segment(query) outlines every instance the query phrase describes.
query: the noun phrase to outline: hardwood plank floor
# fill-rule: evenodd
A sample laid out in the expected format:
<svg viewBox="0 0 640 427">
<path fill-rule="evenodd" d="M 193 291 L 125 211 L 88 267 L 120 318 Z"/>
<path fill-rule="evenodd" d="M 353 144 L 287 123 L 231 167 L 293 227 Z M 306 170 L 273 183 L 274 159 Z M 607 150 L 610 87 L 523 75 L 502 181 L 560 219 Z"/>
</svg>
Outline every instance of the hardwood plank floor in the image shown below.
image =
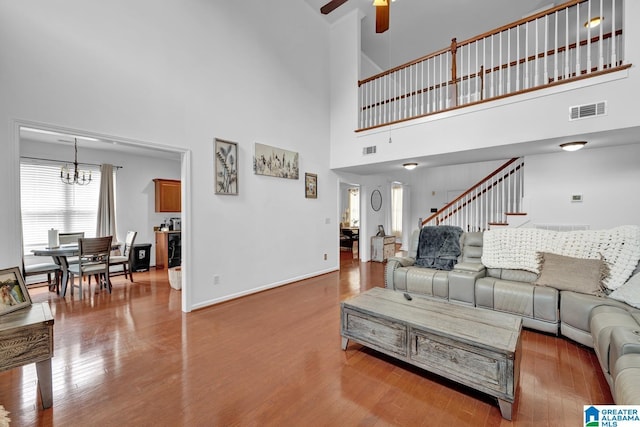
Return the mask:
<svg viewBox="0 0 640 427">
<path fill-rule="evenodd" d="M 79 302 L 78 297 L 62 299 L 42 288 L 31 291 L 34 302 L 49 301 L 55 317 L 55 356 L 53 360 L 53 408 L 41 410 L 34 365 L 0 373 L 0 405 L 10 412 L 11 426 L 80 426 L 97 425 L 174 426 L 431 426 L 438 425 L 475 426 L 581 426 L 584 404 L 612 404 L 612 398 L 593 351 L 569 340 L 525 330 L 523 334 L 523 350 L 520 387 L 513 422 L 502 419 L 495 400 L 353 343 L 344 351 L 340 350 L 339 321 L 339 301 L 375 286 L 383 286 L 383 263 L 361 263 L 352 259 L 349 252 L 342 252 L 341 271 L 313 278 L 187 314 L 180 312 L 180 292 L 170 289 L 165 270 L 134 274 L 136 282 L 132 285 L 121 276 L 114 279 L 113 294 L 102 291 Z"/>
</svg>

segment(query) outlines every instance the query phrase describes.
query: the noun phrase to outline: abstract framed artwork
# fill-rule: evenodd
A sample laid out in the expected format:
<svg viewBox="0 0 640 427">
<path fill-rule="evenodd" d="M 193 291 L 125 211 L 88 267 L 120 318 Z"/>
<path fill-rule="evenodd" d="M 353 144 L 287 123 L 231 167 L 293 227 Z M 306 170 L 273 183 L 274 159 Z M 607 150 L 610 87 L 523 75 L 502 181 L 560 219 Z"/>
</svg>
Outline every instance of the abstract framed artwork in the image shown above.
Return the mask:
<svg viewBox="0 0 640 427">
<path fill-rule="evenodd" d="M 19 267 L 14 267 L 0 270 L 0 316 L 8 313 L 31 305 L 31 300 Z"/>
<path fill-rule="evenodd" d="M 255 143 L 255 149 L 253 163 L 254 173 L 257 175 L 263 175 L 291 179 L 299 179 L 299 170 L 298 165 L 299 153 L 258 143 Z"/>
<path fill-rule="evenodd" d="M 305 173 L 305 197 L 310 198 L 317 199 L 317 174 L 309 173 Z"/>
<path fill-rule="evenodd" d="M 225 195 L 238 195 L 238 144 L 236 143 L 216 138 L 214 142 L 215 180 L 215 193 Z"/>
</svg>

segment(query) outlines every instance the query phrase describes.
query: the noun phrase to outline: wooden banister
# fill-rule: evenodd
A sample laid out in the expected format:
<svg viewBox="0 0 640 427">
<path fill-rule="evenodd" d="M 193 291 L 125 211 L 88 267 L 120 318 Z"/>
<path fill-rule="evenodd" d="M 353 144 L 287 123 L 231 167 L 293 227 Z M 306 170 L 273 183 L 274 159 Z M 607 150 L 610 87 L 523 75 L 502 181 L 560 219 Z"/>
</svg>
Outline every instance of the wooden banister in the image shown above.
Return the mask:
<svg viewBox="0 0 640 427">
<path fill-rule="evenodd" d="M 422 224 L 425 224 L 433 220 L 437 217 L 444 211 L 445 211 L 453 206 L 458 202 L 474 192 L 474 191 L 509 167 L 511 165 L 517 161 L 522 158 L 517 157 L 511 159 L 505 163 L 497 169 L 491 173 L 474 185 L 465 192 L 426 219 L 422 221 Z M 516 169 L 520 168 L 524 163 L 522 160 L 522 164 L 517 167 Z M 487 192 L 486 188 L 483 192 Z"/>
</svg>

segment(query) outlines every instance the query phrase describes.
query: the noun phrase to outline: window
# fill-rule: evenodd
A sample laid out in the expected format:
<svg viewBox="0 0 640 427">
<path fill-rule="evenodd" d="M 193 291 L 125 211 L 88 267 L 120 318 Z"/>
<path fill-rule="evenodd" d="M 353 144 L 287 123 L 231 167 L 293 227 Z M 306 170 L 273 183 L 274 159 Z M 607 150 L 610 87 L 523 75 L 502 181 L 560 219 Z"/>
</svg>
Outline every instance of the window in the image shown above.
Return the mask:
<svg viewBox="0 0 640 427">
<path fill-rule="evenodd" d="M 349 225 L 352 227 L 359 227 L 360 200 L 359 193 L 359 188 L 355 187 L 348 189 L 349 195 Z"/>
<path fill-rule="evenodd" d="M 393 183 L 391 189 L 391 222 L 392 220 L 391 234 L 399 238 L 403 237 L 402 236 L 403 208 L 403 186 L 399 183 Z"/>
<path fill-rule="evenodd" d="M 60 165 L 38 163 L 34 161 L 23 159 L 20 164 L 21 194 L 21 206 L 24 248 L 25 254 L 29 254 L 31 249 L 48 245 L 48 230 L 53 228 L 63 232 L 79 232 L 84 231 L 86 237 L 95 237 L 99 194 L 100 190 L 100 170 L 98 166 L 90 166 L 82 165 L 82 170 L 92 171 L 92 182 L 84 186 L 63 184 L 60 179 Z"/>
</svg>

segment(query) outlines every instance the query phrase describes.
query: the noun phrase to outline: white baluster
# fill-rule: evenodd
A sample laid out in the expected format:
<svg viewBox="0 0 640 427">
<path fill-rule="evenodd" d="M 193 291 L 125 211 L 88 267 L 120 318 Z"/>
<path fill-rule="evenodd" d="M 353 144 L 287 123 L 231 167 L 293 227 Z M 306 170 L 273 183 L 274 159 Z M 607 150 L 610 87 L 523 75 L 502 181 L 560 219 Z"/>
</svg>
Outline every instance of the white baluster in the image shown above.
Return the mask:
<svg viewBox="0 0 640 427">
<path fill-rule="evenodd" d="M 554 81 L 555 83 L 558 79 L 558 62 L 559 58 L 558 43 L 558 19 L 559 21 L 558 11 L 556 11 L 554 15 L 555 15 L 555 20 L 554 18 L 555 23 L 554 38 Z"/>
<path fill-rule="evenodd" d="M 548 37 L 549 39 L 548 32 L 548 23 L 549 15 L 545 15 L 544 45 L 544 53 L 543 51 L 544 59 L 544 68 L 543 85 L 544 85 L 548 84 L 549 80 L 548 69 Z"/>
<path fill-rule="evenodd" d="M 517 46 L 516 51 L 516 91 L 519 91 L 521 86 L 520 85 L 520 71 L 521 67 L 520 62 L 521 58 L 520 57 L 520 40 L 521 26 L 519 25 L 517 26 L 516 39 Z"/>
<path fill-rule="evenodd" d="M 569 8 L 565 8 L 565 43 L 566 43 L 564 55 L 565 63 L 565 67 L 564 78 L 566 79 L 570 77 L 569 64 L 569 50 L 570 46 L 569 37 Z"/>
<path fill-rule="evenodd" d="M 616 29 L 615 25 L 616 13 L 616 0 L 612 0 L 612 8 L 611 31 L 611 35 L 612 33 L 611 40 L 611 67 L 617 67 L 616 41 Z"/>
<path fill-rule="evenodd" d="M 579 33 L 581 25 L 580 24 L 580 8 L 577 4 L 575 8 L 576 12 L 576 32 L 575 36 L 576 44 L 575 55 L 576 53 L 575 70 L 575 75 L 576 77 L 580 76 L 581 71 L 580 68 L 580 38 Z"/>
<path fill-rule="evenodd" d="M 601 25 L 599 27 L 599 35 L 598 52 L 599 50 L 598 59 L 598 71 L 602 71 L 604 68 L 604 57 L 603 50 L 604 46 L 603 33 L 604 22 L 601 22 Z M 600 0 L 599 16 L 603 17 L 603 0 Z"/>
<path fill-rule="evenodd" d="M 591 10 L 591 6 L 592 2 L 588 0 L 587 4 L 588 12 L 587 23 L 588 21 L 587 28 L 587 55 L 586 72 L 587 74 L 591 73 L 591 27 L 590 23 L 592 18 Z"/>
</svg>

